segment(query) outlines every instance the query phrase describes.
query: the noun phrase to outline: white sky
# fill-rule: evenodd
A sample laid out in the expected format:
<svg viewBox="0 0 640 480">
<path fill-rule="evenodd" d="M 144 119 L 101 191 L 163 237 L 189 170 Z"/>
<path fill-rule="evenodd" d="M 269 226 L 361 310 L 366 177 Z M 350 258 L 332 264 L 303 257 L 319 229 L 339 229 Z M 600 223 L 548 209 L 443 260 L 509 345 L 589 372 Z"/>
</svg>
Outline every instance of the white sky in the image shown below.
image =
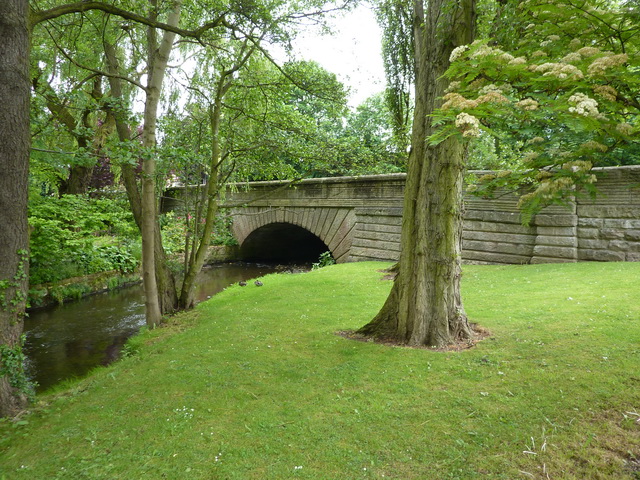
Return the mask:
<svg viewBox="0 0 640 480">
<path fill-rule="evenodd" d="M 327 70 L 336 74 L 339 80 L 349 88 L 351 93 L 349 103 L 352 107 L 356 106 L 373 94 L 384 90 L 385 81 L 383 65 L 381 55 L 381 32 L 372 10 L 368 7 L 361 4 L 352 11 L 347 13 L 339 13 L 330 23 L 334 35 L 319 36 L 316 32 L 309 32 L 302 34 L 296 39 L 294 52 L 298 57 L 316 61 Z"/>
</svg>

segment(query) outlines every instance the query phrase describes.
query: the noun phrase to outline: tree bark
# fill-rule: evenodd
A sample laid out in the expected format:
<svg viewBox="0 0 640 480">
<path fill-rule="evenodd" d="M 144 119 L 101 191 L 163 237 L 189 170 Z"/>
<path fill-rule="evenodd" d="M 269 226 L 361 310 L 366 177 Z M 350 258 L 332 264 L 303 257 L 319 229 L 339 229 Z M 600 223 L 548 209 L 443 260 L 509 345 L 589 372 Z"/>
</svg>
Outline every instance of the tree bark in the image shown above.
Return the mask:
<svg viewBox="0 0 640 480">
<path fill-rule="evenodd" d="M 154 246 L 155 274 L 158 293 L 158 298 L 161 314 L 173 313 L 178 307 L 178 298 L 176 284 L 174 276 L 167 266 L 167 257 L 163 247 L 160 228 L 156 216 L 155 237 Z M 131 210 L 138 228 L 142 231 L 142 199 L 135 172 L 134 166 L 130 164 L 121 164 L 122 176 Z M 114 75 L 109 77 L 110 91 L 111 97 L 118 99 L 124 99 L 121 77 L 116 76 L 122 74 L 119 67 L 115 47 L 105 42 L 104 47 L 108 72 Z M 122 114 L 107 108 L 110 114 L 114 116 L 118 137 L 121 142 L 129 142 L 131 138 L 131 129 L 127 121 Z"/>
<path fill-rule="evenodd" d="M 0 353 L 0 416 L 14 415 L 26 405 L 26 396 L 16 385 L 15 379 L 23 374 L 22 365 L 10 365 L 8 352 L 20 352 L 21 338 L 28 283 L 28 227 L 27 220 L 28 170 L 30 146 L 29 105 L 30 96 L 28 8 L 28 0 L 1 0 L 0 5 L 0 112 L 0 203 Z"/>
<path fill-rule="evenodd" d="M 197 276 L 203 267 L 212 232 L 219 206 L 218 199 L 219 186 L 220 142 L 219 138 L 220 124 L 222 113 L 222 101 L 229 84 L 225 84 L 224 77 L 219 82 L 217 94 L 214 104 L 209 106 L 209 115 L 212 140 L 212 146 L 210 166 L 210 173 L 207 180 L 206 191 L 206 210 L 205 223 L 202 235 L 196 248 L 195 239 L 193 248 L 195 253 L 188 262 L 179 300 L 179 307 L 183 309 L 193 308 L 195 301 L 195 284 Z M 195 222 L 199 220 L 199 215 L 195 215 Z"/>
<path fill-rule="evenodd" d="M 143 147 L 146 151 L 143 158 L 142 199 L 142 249 L 143 281 L 145 293 L 146 321 L 148 326 L 153 327 L 159 324 L 161 320 L 161 311 L 159 295 L 163 286 L 158 284 L 156 276 L 155 260 L 157 228 L 156 175 L 156 160 L 152 152 L 156 145 L 156 128 L 158 108 L 163 80 L 176 34 L 168 31 L 164 32 L 161 42 L 157 45 L 155 28 L 150 27 L 148 31 L 148 79 L 147 83 L 142 140 Z M 176 1 L 167 21 L 169 25 L 178 25 L 181 11 L 181 1 Z M 152 8 L 155 12 L 155 7 L 152 1 Z"/>
<path fill-rule="evenodd" d="M 440 104 L 448 83 L 443 75 L 449 65 L 449 57 L 454 47 L 472 42 L 475 25 L 475 0 L 428 0 L 426 15 L 421 0 L 414 1 L 415 64 L 416 72 L 415 95 L 416 101 L 404 203 L 399 271 L 388 299 L 376 317 L 358 331 L 366 335 L 393 340 L 410 345 L 442 346 L 471 339 L 473 335 L 460 297 L 462 216 L 463 212 L 462 194 L 465 148 L 456 138 L 451 137 L 437 145 L 430 145 L 427 140 L 434 131 L 430 115 Z"/>
</svg>

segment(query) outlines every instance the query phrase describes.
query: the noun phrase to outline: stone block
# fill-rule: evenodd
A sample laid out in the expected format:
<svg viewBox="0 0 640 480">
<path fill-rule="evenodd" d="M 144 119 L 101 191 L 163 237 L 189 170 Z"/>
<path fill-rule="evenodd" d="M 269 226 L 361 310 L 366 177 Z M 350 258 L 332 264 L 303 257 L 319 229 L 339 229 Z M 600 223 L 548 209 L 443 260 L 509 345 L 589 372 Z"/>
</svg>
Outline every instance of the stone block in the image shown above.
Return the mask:
<svg viewBox="0 0 640 480">
<path fill-rule="evenodd" d="M 640 242 L 631 242 L 616 240 L 614 240 L 609 243 L 610 250 L 615 251 L 625 252 L 632 253 L 640 252 Z"/>
<path fill-rule="evenodd" d="M 521 214 L 518 212 L 506 212 L 491 210 L 471 210 L 471 209 L 464 212 L 464 219 L 483 221 L 483 222 L 500 223 L 521 224 Z"/>
<path fill-rule="evenodd" d="M 578 217 L 575 215 L 547 215 L 539 214 L 534 217 L 532 224 L 539 226 L 564 227 L 574 227 L 578 225 Z"/>
<path fill-rule="evenodd" d="M 636 205 L 629 205 L 627 202 L 625 205 L 605 206 L 606 205 L 580 206 L 578 208 L 578 217 L 599 218 L 638 219 L 638 212 L 640 208 L 640 204 Z M 601 196 L 599 198 L 602 203 L 607 199 Z"/>
<path fill-rule="evenodd" d="M 634 230 L 640 228 L 640 219 L 636 220 L 631 220 L 615 218 L 607 218 L 604 222 L 604 228 L 610 228 L 621 229 Z M 640 209 L 636 211 L 637 218 L 640 217 Z"/>
<path fill-rule="evenodd" d="M 578 227 L 577 233 L 578 237 L 578 238 L 595 239 L 599 238 L 600 236 L 600 230 L 597 228 L 584 228 Z"/>
<path fill-rule="evenodd" d="M 624 239 L 624 232 L 625 231 L 611 228 L 603 228 L 601 229 L 600 230 L 600 237 L 603 238 L 612 240 L 619 239 Z"/>
<path fill-rule="evenodd" d="M 530 234 L 534 232 L 534 227 L 526 227 L 520 224 L 496 223 L 487 222 L 471 220 L 464 220 L 463 224 L 463 228 L 470 231 L 496 232 L 503 233 Z"/>
<path fill-rule="evenodd" d="M 604 224 L 604 219 L 602 218 L 593 218 L 579 217 L 578 220 L 578 224 L 577 222 L 578 227 L 585 227 L 602 228 Z"/>
<path fill-rule="evenodd" d="M 552 257 L 544 257 L 536 256 L 531 258 L 531 264 L 538 264 L 561 263 L 574 263 L 578 260 L 574 259 L 564 259 Z"/>
<path fill-rule="evenodd" d="M 531 257 L 528 255 L 513 255 L 495 252 L 465 250 L 463 247 L 462 256 L 463 260 L 468 263 L 504 264 L 526 264 L 530 262 Z"/>
<path fill-rule="evenodd" d="M 533 255 L 535 257 L 547 257 L 561 259 L 577 259 L 577 248 L 571 247 L 563 247 L 540 245 L 535 245 Z"/>
<path fill-rule="evenodd" d="M 566 247 L 577 247 L 578 243 L 577 237 L 559 236 L 554 236 L 538 235 L 535 240 L 536 245 L 561 246 Z"/>
<path fill-rule="evenodd" d="M 622 252 L 614 252 L 607 250 L 599 250 L 583 249 L 579 249 L 578 254 L 579 260 L 604 261 L 602 262 L 615 261 L 625 261 L 625 254 Z"/>
<path fill-rule="evenodd" d="M 640 230 L 627 230 L 625 231 L 624 232 L 624 237 L 626 240 L 633 241 L 640 241 Z"/>
<path fill-rule="evenodd" d="M 468 240 L 463 240 L 463 244 L 462 246 L 463 250 L 481 251 L 485 251 L 503 254 L 516 255 L 521 255 L 530 256 L 533 250 L 533 246 L 524 244 L 503 243 Z"/>
<path fill-rule="evenodd" d="M 626 261 L 633 262 L 640 262 L 640 253 L 627 253 L 626 256 Z"/>
<path fill-rule="evenodd" d="M 607 249 L 609 244 L 609 240 L 597 239 L 586 239 L 580 238 L 578 241 L 578 248 L 583 249 L 592 249 L 594 250 Z"/>
<path fill-rule="evenodd" d="M 538 236 L 568 236 L 573 237 L 577 236 L 577 227 L 551 227 L 539 226 L 536 230 Z"/>
<path fill-rule="evenodd" d="M 535 243 L 536 235 L 530 234 L 516 234 L 497 232 L 491 232 L 475 231 L 463 230 L 463 240 L 470 240 L 489 241 L 496 242 L 517 243 L 531 245 Z"/>
</svg>

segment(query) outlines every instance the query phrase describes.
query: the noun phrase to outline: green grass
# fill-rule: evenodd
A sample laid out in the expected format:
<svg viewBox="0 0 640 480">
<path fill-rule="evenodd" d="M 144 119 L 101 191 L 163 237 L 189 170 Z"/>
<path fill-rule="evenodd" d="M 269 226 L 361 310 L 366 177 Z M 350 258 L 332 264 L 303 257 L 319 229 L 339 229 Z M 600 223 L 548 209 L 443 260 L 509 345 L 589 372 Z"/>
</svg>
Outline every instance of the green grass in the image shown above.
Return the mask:
<svg viewBox="0 0 640 480">
<path fill-rule="evenodd" d="M 330 266 L 304 275 L 271 275 L 263 278 L 264 286 L 231 287 L 189 313 L 175 318 L 171 326 L 136 336 L 129 350 L 137 353 L 76 383 L 40 397 L 34 411 L 17 423 L 0 423 L 0 479 L 376 479 L 640 479 L 640 335 L 640 264 L 594 263 L 530 266 L 466 266 L 462 290 L 468 315 L 493 334 L 470 350 L 448 353 L 392 347 L 345 339 L 334 332 L 363 326 L 378 310 L 390 289 L 390 281 L 381 281 L 380 262 Z"/>
</svg>

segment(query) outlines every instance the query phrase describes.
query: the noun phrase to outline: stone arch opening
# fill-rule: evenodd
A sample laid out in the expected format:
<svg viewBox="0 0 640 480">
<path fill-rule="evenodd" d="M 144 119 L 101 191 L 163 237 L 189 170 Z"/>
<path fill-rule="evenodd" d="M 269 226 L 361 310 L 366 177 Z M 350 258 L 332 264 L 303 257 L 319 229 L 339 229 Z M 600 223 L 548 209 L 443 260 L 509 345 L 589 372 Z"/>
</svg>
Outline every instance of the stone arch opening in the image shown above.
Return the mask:
<svg viewBox="0 0 640 480">
<path fill-rule="evenodd" d="M 246 261 L 289 262 L 316 262 L 320 255 L 329 249 L 323 241 L 308 230 L 293 224 L 282 222 L 268 224 L 258 228 L 248 235 L 240 247 L 240 258 Z"/>
</svg>

